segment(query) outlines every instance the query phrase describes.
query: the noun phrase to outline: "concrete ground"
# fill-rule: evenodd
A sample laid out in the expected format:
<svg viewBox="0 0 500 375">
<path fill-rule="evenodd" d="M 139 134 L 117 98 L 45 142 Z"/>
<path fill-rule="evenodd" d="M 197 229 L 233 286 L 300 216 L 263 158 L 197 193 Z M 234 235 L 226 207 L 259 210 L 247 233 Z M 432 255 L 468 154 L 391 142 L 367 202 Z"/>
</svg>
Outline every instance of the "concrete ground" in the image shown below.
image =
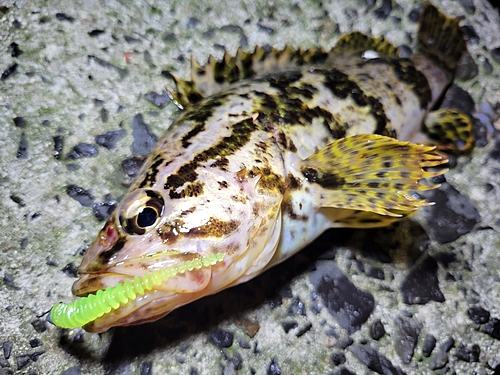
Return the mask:
<svg viewBox="0 0 500 375">
<path fill-rule="evenodd" d="M 0 7 L 0 146 L 0 344 L 0 374 L 371 374 L 500 374 L 500 222 L 498 218 L 500 191 L 500 18 L 485 0 L 433 1 L 449 15 L 463 17 L 471 59 L 459 71 L 460 78 L 447 101 L 473 114 L 478 134 L 477 146 L 471 155 L 452 159 L 455 165 L 446 175 L 447 182 L 430 196 L 438 204 L 407 221 L 382 230 L 331 230 L 294 258 L 249 283 L 181 308 L 156 323 L 112 330 L 99 335 L 77 330 L 63 330 L 47 324 L 41 315 L 59 301 L 71 302 L 71 286 L 83 250 L 104 224 L 95 217 L 106 215 L 125 190 L 128 181 L 121 162 L 148 151 L 178 112 L 174 105 L 165 100 L 164 87 L 173 85 L 160 73 L 167 69 L 187 78 L 191 54 L 202 63 L 212 54 L 219 59 L 225 50 L 233 54 L 239 46 L 251 51 L 256 45 L 332 48 L 340 34 L 355 29 L 389 39 L 396 45 L 414 46 L 417 2 L 406 0 L 392 1 L 245 1 L 208 0 L 160 1 L 3 1 Z"/>
</svg>

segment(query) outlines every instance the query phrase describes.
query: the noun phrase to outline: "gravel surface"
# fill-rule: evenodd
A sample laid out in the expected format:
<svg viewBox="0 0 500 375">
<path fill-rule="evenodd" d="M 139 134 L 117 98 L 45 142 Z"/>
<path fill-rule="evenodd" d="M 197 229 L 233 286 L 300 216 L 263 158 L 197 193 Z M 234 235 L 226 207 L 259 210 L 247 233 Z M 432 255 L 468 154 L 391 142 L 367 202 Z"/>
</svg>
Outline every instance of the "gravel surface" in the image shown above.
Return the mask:
<svg viewBox="0 0 500 375">
<path fill-rule="evenodd" d="M 476 147 L 470 156 L 454 157 L 440 189 L 427 195 L 437 203 L 409 220 L 378 230 L 330 230 L 292 259 L 248 283 L 183 307 L 157 322 L 134 327 L 114 329 L 99 335 L 77 330 L 63 330 L 46 323 L 43 314 L 59 301 L 72 301 L 71 288 L 83 252 L 123 194 L 141 161 L 178 112 L 163 90 L 174 85 L 161 72 L 170 71 L 188 78 L 190 55 L 204 63 L 210 54 L 220 58 L 225 50 L 233 54 L 239 46 L 250 51 L 257 45 L 331 48 L 340 34 L 355 29 L 386 38 L 406 51 L 413 47 L 420 2 L 372 0 L 318 2 L 314 1 L 191 1 L 51 1 L 3 1 L 0 7 L 0 125 L 0 279 L 0 374 L 277 374 L 500 374 L 500 222 L 498 218 L 500 185 L 500 16 L 485 0 L 434 1 L 446 14 L 463 17 L 470 55 L 458 72 L 458 78 L 442 105 L 458 107 L 474 116 L 477 135 Z"/>
</svg>

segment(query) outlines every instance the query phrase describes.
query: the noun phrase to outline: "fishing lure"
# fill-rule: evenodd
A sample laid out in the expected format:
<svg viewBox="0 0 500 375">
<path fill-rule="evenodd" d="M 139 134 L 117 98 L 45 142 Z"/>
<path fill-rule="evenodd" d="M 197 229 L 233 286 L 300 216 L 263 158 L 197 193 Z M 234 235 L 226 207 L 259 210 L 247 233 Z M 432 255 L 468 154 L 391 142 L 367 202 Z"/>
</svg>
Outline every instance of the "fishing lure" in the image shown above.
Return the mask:
<svg viewBox="0 0 500 375">
<path fill-rule="evenodd" d="M 111 287 L 101 290 L 68 304 L 60 303 L 53 306 L 47 317 L 48 321 L 57 326 L 64 328 L 75 328 L 83 326 L 106 314 L 135 299 L 156 287 L 160 285 L 171 277 L 205 267 L 209 267 L 223 260 L 224 254 L 218 253 L 196 259 L 190 260 L 162 269 L 154 271 L 146 274 L 141 277 L 135 276 L 132 281 L 128 279 Z"/>
</svg>

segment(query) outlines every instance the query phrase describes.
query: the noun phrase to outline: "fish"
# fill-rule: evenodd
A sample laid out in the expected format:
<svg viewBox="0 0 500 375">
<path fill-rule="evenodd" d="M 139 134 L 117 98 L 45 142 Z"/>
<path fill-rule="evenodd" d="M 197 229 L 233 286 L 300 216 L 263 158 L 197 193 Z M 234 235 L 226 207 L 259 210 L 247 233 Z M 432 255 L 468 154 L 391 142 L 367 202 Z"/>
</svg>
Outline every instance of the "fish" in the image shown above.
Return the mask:
<svg viewBox="0 0 500 375">
<path fill-rule="evenodd" d="M 412 215 L 422 207 L 431 205 L 417 193 L 436 188 L 438 184 L 424 182 L 446 172 L 447 152 L 465 153 L 473 147 L 472 120 L 456 109 L 433 109 L 452 81 L 458 63 L 467 50 L 458 19 L 447 17 L 428 1 L 421 11 L 416 51 L 411 57 L 402 57 L 396 47 L 382 37 L 371 37 L 355 31 L 342 36 L 329 52 L 322 48 L 296 49 L 289 46 L 282 49 L 256 47 L 252 53 L 239 48 L 233 57 L 226 53 L 220 62 L 211 56 L 203 67 L 191 58 L 191 79 L 186 81 L 169 72 L 177 88 L 169 93 L 172 100 L 182 111 L 155 146 L 128 191 L 84 255 L 72 291 L 80 300 L 56 304 L 48 315 L 49 322 L 64 328 L 82 327 L 89 332 L 103 332 L 114 326 L 134 325 L 157 320 L 180 306 L 251 279 L 297 253 L 329 228 L 371 228 L 389 225 Z"/>
</svg>

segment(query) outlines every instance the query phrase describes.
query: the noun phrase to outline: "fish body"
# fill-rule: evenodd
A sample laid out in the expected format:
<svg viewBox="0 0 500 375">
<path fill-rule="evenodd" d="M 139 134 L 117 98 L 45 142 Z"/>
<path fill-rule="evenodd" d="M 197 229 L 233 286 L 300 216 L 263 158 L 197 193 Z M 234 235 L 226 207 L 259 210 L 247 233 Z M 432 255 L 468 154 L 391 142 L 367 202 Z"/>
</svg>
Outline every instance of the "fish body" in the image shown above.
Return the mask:
<svg viewBox="0 0 500 375">
<path fill-rule="evenodd" d="M 84 297 L 128 279 L 220 253 L 222 261 L 174 275 L 148 291 L 85 325 L 88 331 L 101 332 L 112 326 L 136 324 L 157 319 L 183 304 L 248 280 L 293 255 L 330 227 L 371 227 L 387 225 L 410 215 L 426 203 L 409 191 L 431 189 L 436 185 L 419 185 L 418 180 L 440 174 L 422 169 L 443 164 L 447 160 L 431 146 L 416 145 L 408 141 L 462 149 L 470 148 L 470 124 L 465 116 L 455 111 L 440 113 L 428 121 L 430 111 L 451 81 L 456 64 L 466 48 L 457 21 L 444 17 L 431 4 L 426 4 L 422 15 L 418 52 L 410 58 L 400 58 L 395 48 L 381 38 L 370 38 L 356 32 L 343 37 L 332 51 L 316 50 L 296 51 L 288 47 L 280 51 L 257 48 L 252 54 L 239 50 L 235 57 L 225 56 L 221 63 L 211 59 L 204 68 L 192 62 L 192 81 L 183 81 L 174 76 L 178 90 L 171 96 L 184 110 L 160 140 L 123 199 L 83 258 L 72 293 Z M 450 45 L 446 50 L 436 51 L 436 43 Z M 442 34 L 440 38 L 430 43 L 431 38 Z M 376 57 L 367 58 L 367 49 Z M 454 125 L 443 130 L 443 123 Z"/>
</svg>

